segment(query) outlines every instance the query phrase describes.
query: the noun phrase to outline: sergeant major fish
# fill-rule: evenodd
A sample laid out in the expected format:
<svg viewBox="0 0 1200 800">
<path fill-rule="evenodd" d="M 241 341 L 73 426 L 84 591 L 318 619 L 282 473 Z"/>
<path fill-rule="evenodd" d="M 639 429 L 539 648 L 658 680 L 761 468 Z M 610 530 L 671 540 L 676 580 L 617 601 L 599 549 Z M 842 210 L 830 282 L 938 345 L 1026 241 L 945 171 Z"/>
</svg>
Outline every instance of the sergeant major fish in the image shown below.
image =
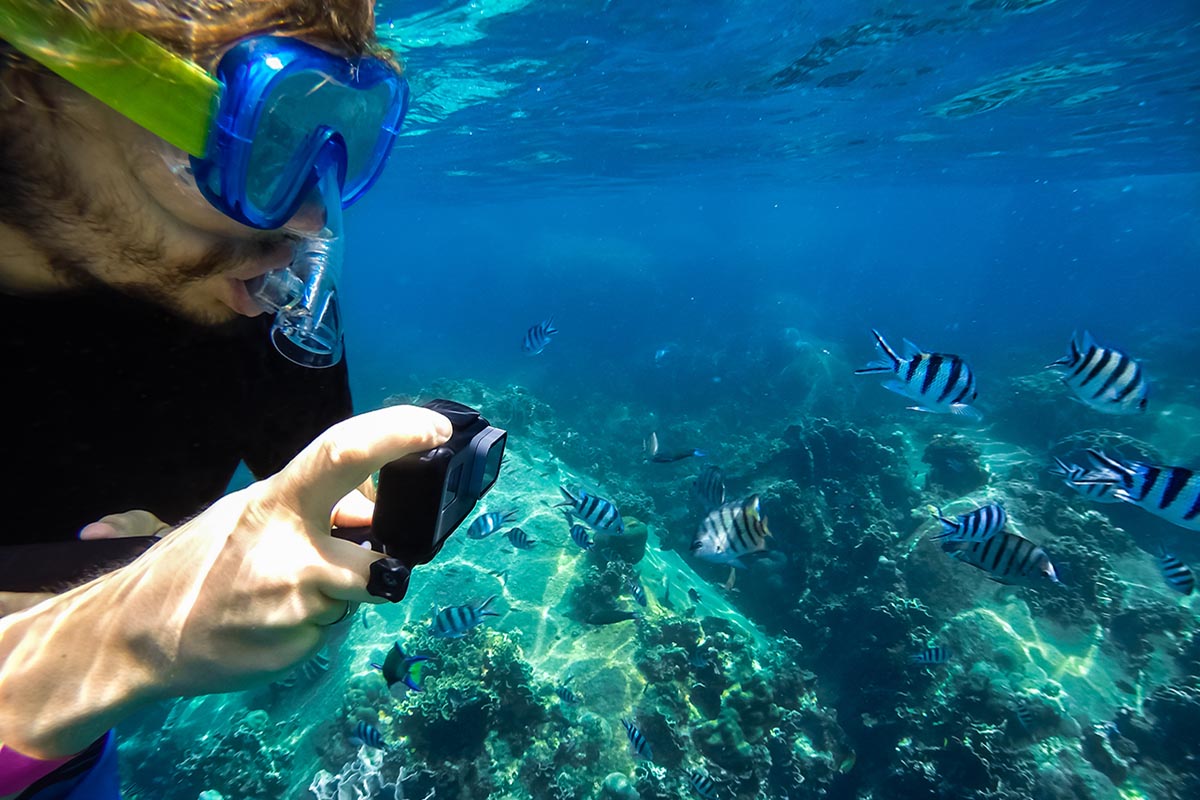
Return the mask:
<svg viewBox="0 0 1200 800">
<path fill-rule="evenodd" d="M 465 605 L 448 607 L 442 610 L 436 615 L 430 630 L 431 635 L 440 638 L 461 638 L 468 631 L 481 624 L 484 618 L 490 616 L 500 616 L 499 612 L 487 609 L 488 605 L 495 599 L 496 595 L 492 595 L 478 606 Z"/>
<path fill-rule="evenodd" d="M 1044 550 L 1029 540 L 1016 534 L 1001 532 L 984 542 L 942 541 L 942 549 L 949 555 L 985 572 L 992 581 L 1007 585 L 1038 585 L 1046 579 L 1054 583 L 1059 582 L 1053 566 Z"/>
<path fill-rule="evenodd" d="M 580 519 L 595 531 L 619 534 L 624 533 L 624 524 L 620 512 L 612 501 L 581 489 L 577 495 L 560 485 L 560 490 L 565 498 L 564 502 L 557 504 L 556 508 L 565 507 L 569 508 L 569 513 Z"/>
<path fill-rule="evenodd" d="M 522 344 L 522 351 L 528 355 L 541 354 L 550 341 L 552 336 L 559 332 L 554 326 L 552 318 L 548 318 L 528 329 Z"/>
<path fill-rule="evenodd" d="M 1177 557 L 1169 552 L 1164 546 L 1160 546 L 1158 558 L 1159 569 L 1164 579 L 1170 588 L 1184 595 L 1191 595 L 1194 590 L 1196 581 L 1191 569 Z"/>
<path fill-rule="evenodd" d="M 703 771 L 699 769 L 694 769 L 689 774 L 688 781 L 689 785 L 702 800 L 717 800 L 717 796 L 715 784 L 711 777 Z"/>
<path fill-rule="evenodd" d="M 355 747 L 365 746 L 376 749 L 382 749 L 386 747 L 386 743 L 382 735 L 375 726 L 360 719 L 356 724 L 351 735 L 348 740 Z"/>
<path fill-rule="evenodd" d="M 471 524 L 467 532 L 468 537 L 472 539 L 484 539 L 500 530 L 503 526 L 511 522 L 515 515 L 515 511 L 495 512 L 483 514 L 476 518 Z"/>
<path fill-rule="evenodd" d="M 943 646 L 931 646 L 910 657 L 911 663 L 924 664 L 944 664 L 950 661 L 952 655 L 950 650 Z"/>
<path fill-rule="evenodd" d="M 1102 413 L 1111 414 L 1137 414 L 1145 411 L 1148 397 L 1148 386 L 1141 366 L 1121 350 L 1099 346 L 1089 332 L 1085 331 L 1080 335 L 1077 331 L 1072 337 L 1067 355 L 1046 367 L 1065 371 L 1062 379 L 1082 403 Z"/>
<path fill-rule="evenodd" d="M 1116 503 L 1121 501 L 1114 496 L 1115 486 L 1111 483 L 1093 483 L 1086 480 L 1089 471 L 1081 466 L 1064 462 L 1058 458 L 1054 458 L 1056 466 L 1051 469 L 1052 473 L 1063 478 L 1063 482 L 1080 494 L 1094 502 L 1105 503 Z"/>
<path fill-rule="evenodd" d="M 1114 496 L 1119 500 L 1136 505 L 1178 526 L 1200 532 L 1200 474 L 1184 467 L 1158 466 L 1136 461 L 1125 461 L 1107 456 L 1095 450 L 1087 450 L 1088 456 L 1100 471 L 1089 473 L 1083 481 L 1115 484 Z"/>
<path fill-rule="evenodd" d="M 533 549 L 537 541 L 533 539 L 520 527 L 515 527 L 507 532 L 507 536 L 512 546 L 518 549 L 526 550 Z"/>
<path fill-rule="evenodd" d="M 649 744 L 645 737 L 637 726 L 625 718 L 621 718 L 621 723 L 625 729 L 628 738 L 633 752 L 637 756 L 649 760 L 653 758 L 651 749 Z"/>
<path fill-rule="evenodd" d="M 565 705 L 575 705 L 581 702 L 581 697 L 568 686 L 574 676 L 568 676 L 562 683 L 555 688 L 555 693 Z"/>
<path fill-rule="evenodd" d="M 632 595 L 638 604 L 643 607 L 647 607 L 647 597 L 643 587 L 636 577 L 631 577 L 628 583 L 628 586 Z"/>
<path fill-rule="evenodd" d="M 766 518 L 762 517 L 758 495 L 753 495 L 746 499 L 725 504 L 710 512 L 701 523 L 696 537 L 691 546 L 691 552 L 697 557 L 716 563 L 743 569 L 747 566 L 741 560 L 742 556 L 766 550 L 766 537 L 770 536 Z"/>
<path fill-rule="evenodd" d="M 938 510 L 938 519 L 942 526 L 942 532 L 932 537 L 931 540 L 963 541 L 978 542 L 986 541 L 1002 530 L 1007 522 L 1006 511 L 998 504 L 988 504 L 951 519 L 944 516 Z"/>
<path fill-rule="evenodd" d="M 909 409 L 924 412 L 955 414 L 977 420 L 982 418 L 981 413 L 970 405 L 977 397 L 976 382 L 972 369 L 962 358 L 956 355 L 924 352 L 910 341 L 904 340 L 903 356 L 895 354 L 878 331 L 871 330 L 886 359 L 872 362 L 860 369 L 855 370 L 855 374 L 894 374 L 895 378 L 884 383 L 886 388 L 920 404 Z"/>
<path fill-rule="evenodd" d="M 706 511 L 711 511 L 725 503 L 726 491 L 723 472 L 719 467 L 710 464 L 705 466 L 694 483 L 694 488 L 698 496 L 704 505 Z"/>
<path fill-rule="evenodd" d="M 588 534 L 587 528 L 584 525 L 576 523 L 571 526 L 570 531 L 570 537 L 572 541 L 584 551 L 589 551 L 594 547 L 594 543 Z"/>
</svg>

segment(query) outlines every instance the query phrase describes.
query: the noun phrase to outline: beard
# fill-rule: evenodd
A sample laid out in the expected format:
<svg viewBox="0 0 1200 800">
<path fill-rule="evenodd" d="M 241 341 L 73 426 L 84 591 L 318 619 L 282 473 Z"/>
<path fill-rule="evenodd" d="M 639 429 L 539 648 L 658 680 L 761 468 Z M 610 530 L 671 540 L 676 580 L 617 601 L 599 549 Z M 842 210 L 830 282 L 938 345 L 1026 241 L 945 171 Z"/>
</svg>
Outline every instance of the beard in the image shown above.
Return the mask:
<svg viewBox="0 0 1200 800">
<path fill-rule="evenodd" d="M 212 325 L 232 319 L 238 315 L 220 300 L 215 285 L 278 251 L 294 237 L 278 232 L 263 232 L 237 238 L 220 237 L 188 226 L 162 209 L 128 169 L 121 142 L 99 143 L 70 122 L 53 92 L 41 91 L 41 81 L 23 82 L 21 102 L 0 102 L 0 223 L 19 233 L 44 260 L 57 283 L 66 289 L 105 286 L 152 303 L 193 321 Z"/>
</svg>

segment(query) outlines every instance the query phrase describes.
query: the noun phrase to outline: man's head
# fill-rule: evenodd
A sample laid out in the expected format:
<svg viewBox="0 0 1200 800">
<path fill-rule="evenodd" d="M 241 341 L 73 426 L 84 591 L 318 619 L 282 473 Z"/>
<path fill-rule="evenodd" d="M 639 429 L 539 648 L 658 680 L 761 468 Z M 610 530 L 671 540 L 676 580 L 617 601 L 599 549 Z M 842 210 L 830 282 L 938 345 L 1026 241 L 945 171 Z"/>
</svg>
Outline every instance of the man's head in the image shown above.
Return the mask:
<svg viewBox="0 0 1200 800">
<path fill-rule="evenodd" d="M 171 162 L 186 163 L 181 150 L 166 158 L 172 148 L 115 111 L 7 48 L 0 52 L 0 288 L 19 291 L 105 284 L 148 298 L 201 321 L 218 322 L 257 311 L 242 282 L 287 264 L 290 254 L 286 235 L 242 226 L 211 208 L 172 170 Z M 372 0 L 241 0 L 159 0 L 155 2 L 45 0 L 67 5 L 101 30 L 140 31 L 176 53 L 210 69 L 229 46 L 248 35 L 272 32 L 298 36 L 329 51 L 349 56 L 376 51 Z"/>
</svg>

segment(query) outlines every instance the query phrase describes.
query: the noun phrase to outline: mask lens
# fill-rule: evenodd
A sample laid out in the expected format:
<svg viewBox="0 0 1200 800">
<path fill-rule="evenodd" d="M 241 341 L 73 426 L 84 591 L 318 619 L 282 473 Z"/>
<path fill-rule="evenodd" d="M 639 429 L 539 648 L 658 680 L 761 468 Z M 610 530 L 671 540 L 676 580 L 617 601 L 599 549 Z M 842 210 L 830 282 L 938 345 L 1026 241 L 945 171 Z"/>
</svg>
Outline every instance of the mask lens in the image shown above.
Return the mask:
<svg viewBox="0 0 1200 800">
<path fill-rule="evenodd" d="M 391 98 L 392 91 L 387 82 L 381 82 L 368 89 L 350 88 L 323 73 L 306 69 L 278 80 L 271 93 L 271 103 L 259 119 L 250 156 L 246 185 L 247 200 L 258 209 L 286 206 L 287 195 L 302 188 L 285 182 L 288 178 L 305 180 L 320 139 L 322 130 L 340 133 L 346 148 L 346 177 L 343 197 L 353 196 L 359 186 L 370 178 L 376 164 L 375 155 L 386 119 L 393 106 Z"/>
</svg>

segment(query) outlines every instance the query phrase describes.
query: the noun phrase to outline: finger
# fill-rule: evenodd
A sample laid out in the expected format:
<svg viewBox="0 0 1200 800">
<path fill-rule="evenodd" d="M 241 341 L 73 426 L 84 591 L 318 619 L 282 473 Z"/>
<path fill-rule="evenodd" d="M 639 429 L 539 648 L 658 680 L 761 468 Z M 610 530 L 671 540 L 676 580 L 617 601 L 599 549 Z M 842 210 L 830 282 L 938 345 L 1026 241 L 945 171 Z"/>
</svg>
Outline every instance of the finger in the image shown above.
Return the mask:
<svg viewBox="0 0 1200 800">
<path fill-rule="evenodd" d="M 381 558 L 381 554 L 350 542 L 332 537 L 327 537 L 314 542 L 325 562 L 317 578 L 319 591 L 334 600 L 376 604 L 386 602 L 383 598 L 370 594 L 367 587 L 371 577 L 371 566 Z"/>
<path fill-rule="evenodd" d="M 371 525 L 374 511 L 374 503 L 362 494 L 360 490 L 355 490 L 347 495 L 334 507 L 331 521 L 332 525 L 339 527 L 366 527 Z"/>
<path fill-rule="evenodd" d="M 393 406 L 350 418 L 329 429 L 294 458 L 272 481 L 278 483 L 274 498 L 295 508 L 306 518 L 328 520 L 335 504 L 349 493 L 374 471 L 390 461 L 405 455 L 430 449 L 444 443 L 452 433 L 451 423 L 446 417 L 431 410 L 413 406 Z"/>
<path fill-rule="evenodd" d="M 78 537 L 83 540 L 141 537 L 154 536 L 169 528 L 167 524 L 148 511 L 142 510 L 133 510 L 119 514 L 108 515 L 83 527 L 79 532 Z"/>
</svg>

